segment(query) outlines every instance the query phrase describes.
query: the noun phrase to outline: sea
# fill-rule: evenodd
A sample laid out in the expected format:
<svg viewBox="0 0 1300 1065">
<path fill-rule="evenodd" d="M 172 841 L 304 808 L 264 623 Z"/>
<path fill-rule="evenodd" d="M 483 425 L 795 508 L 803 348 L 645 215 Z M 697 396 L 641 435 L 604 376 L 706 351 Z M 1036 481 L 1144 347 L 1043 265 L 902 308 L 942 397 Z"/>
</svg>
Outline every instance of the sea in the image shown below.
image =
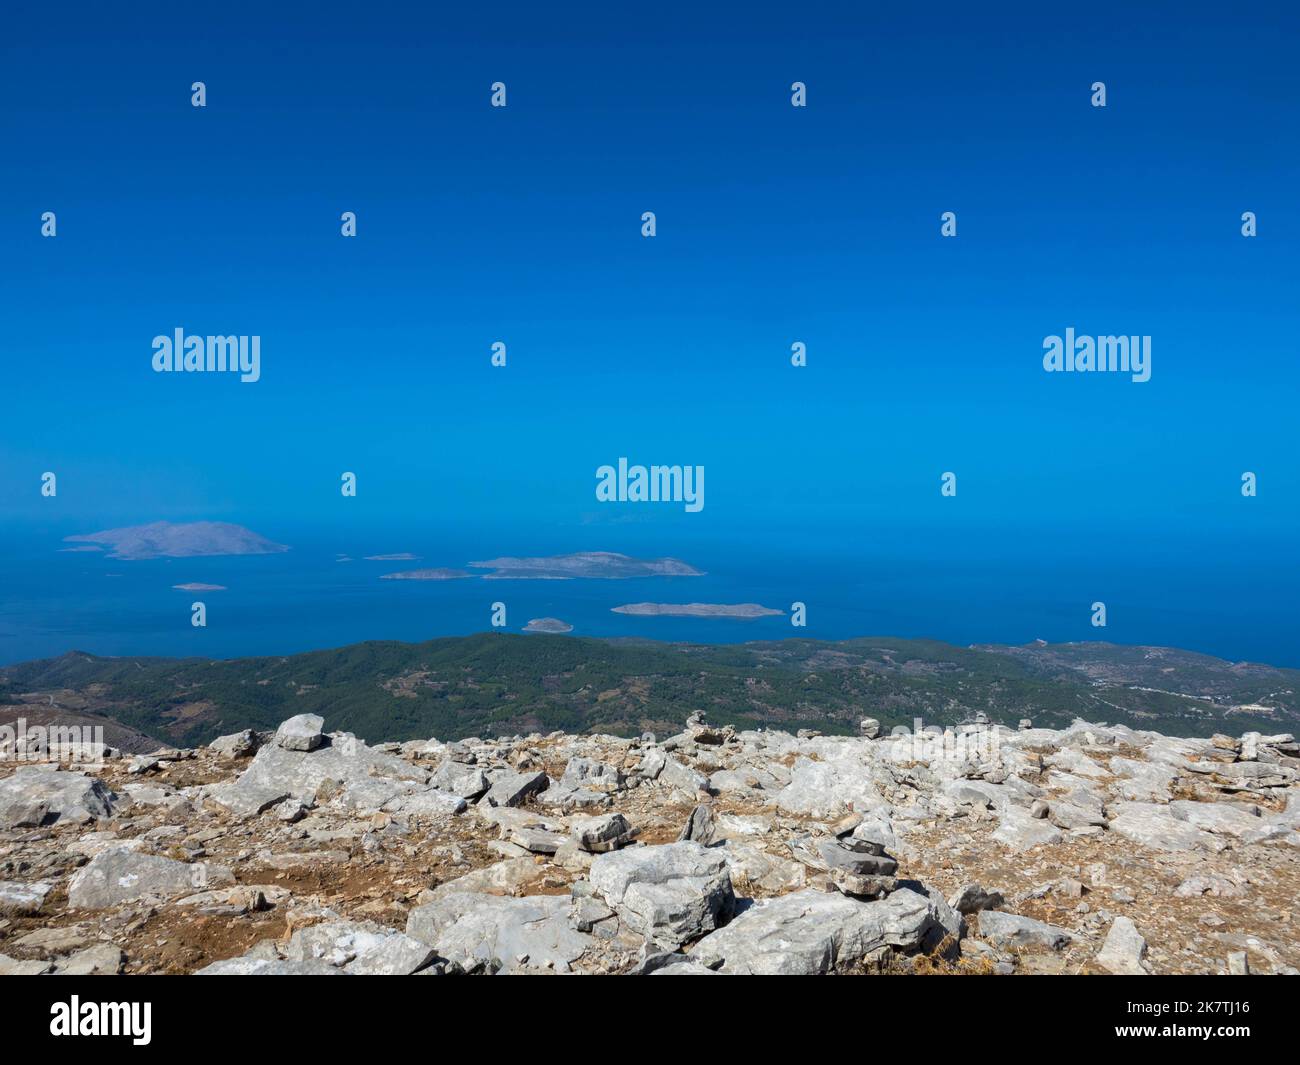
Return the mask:
<svg viewBox="0 0 1300 1065">
<path fill-rule="evenodd" d="M 0 665 L 82 651 L 100 655 L 238 657 L 288 654 L 370 640 L 418 641 L 490 630 L 496 603 L 505 606 L 505 631 L 519 633 L 532 618 L 555 617 L 573 626 L 572 635 L 715 643 L 810 638 L 834 640 L 865 636 L 936 639 L 960 645 L 1094 640 L 1179 647 L 1224 658 L 1300 668 L 1300 572 L 1287 545 L 1215 546 L 1199 536 L 1133 544 L 1080 535 L 1073 538 L 999 532 L 957 540 L 932 530 L 841 535 L 832 527 L 802 538 L 751 529 L 694 541 L 664 538 L 661 530 L 560 528 L 546 530 L 410 528 L 349 533 L 248 523 L 292 550 L 270 555 L 126 561 L 98 553 L 65 551 L 59 535 L 28 530 L 0 530 Z M 539 556 L 589 550 L 617 551 L 640 558 L 674 556 L 703 571 L 705 576 L 616 580 L 464 579 L 432 582 L 380 580 L 382 574 L 425 567 L 467 568 L 468 562 L 504 556 Z M 752 620 L 630 616 L 612 612 L 615 605 L 644 602 L 757 603 L 786 613 Z M 415 553 L 416 560 L 368 561 L 366 555 Z M 225 590 L 194 592 L 173 587 L 190 582 L 219 585 Z M 205 604 L 206 626 L 192 625 L 192 605 Z M 806 626 L 791 625 L 795 604 L 803 604 Z M 1098 601 L 1106 605 L 1106 626 L 1093 625 Z"/>
</svg>

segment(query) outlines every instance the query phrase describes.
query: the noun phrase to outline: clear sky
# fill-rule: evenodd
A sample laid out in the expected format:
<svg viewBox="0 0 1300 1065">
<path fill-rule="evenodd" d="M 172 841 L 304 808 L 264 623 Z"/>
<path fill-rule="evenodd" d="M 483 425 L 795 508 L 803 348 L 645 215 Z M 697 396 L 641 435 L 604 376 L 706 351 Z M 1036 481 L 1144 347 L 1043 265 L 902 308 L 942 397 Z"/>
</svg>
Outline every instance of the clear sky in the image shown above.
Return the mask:
<svg viewBox="0 0 1300 1065">
<path fill-rule="evenodd" d="M 82 530 L 161 519 L 229 519 L 274 536 L 289 522 L 488 524 L 526 529 L 632 521 L 663 525 L 665 554 L 690 537 L 763 529 L 847 540 L 871 529 L 924 530 L 957 519 L 991 535 L 1034 527 L 1072 551 L 1204 530 L 1222 550 L 1292 552 L 1298 513 L 1300 147 L 1297 8 L 1287 4 L 885 5 L 346 5 L 53 5 L 10 10 L 0 65 L 0 252 L 4 411 L 0 432 L 0 504 L 16 525 L 57 521 Z M 707 506 L 700 515 L 596 505 L 594 469 L 621 457 L 706 466 Z M 261 336 L 261 381 L 151 372 L 152 338 L 175 330 Z M 1153 379 L 1044 373 L 1042 340 L 1065 331 L 1151 335 Z M 44 470 L 60 475 L 57 505 L 38 494 Z M 941 472 L 958 473 L 958 499 L 940 499 Z M 1259 474 L 1259 498 L 1240 497 L 1240 474 Z M 343 470 L 360 477 L 355 501 L 338 494 Z M 957 212 L 958 237 L 940 237 L 941 212 Z M 341 212 L 357 212 L 358 237 L 340 236 Z M 792 342 L 807 343 L 808 367 L 789 366 Z M 1241 212 L 1257 212 L 1259 236 L 1241 236 Z M 492 342 L 507 343 L 507 368 L 489 366 Z M 807 108 L 790 106 L 791 82 L 807 83 Z M 43 211 L 57 213 L 58 237 L 41 238 Z M 492 82 L 506 83 L 508 107 L 490 107 Z M 641 212 L 657 213 L 658 235 L 641 237 Z M 1107 83 L 1107 107 L 1090 106 L 1092 82 Z M 190 106 L 192 82 L 206 82 L 207 107 Z"/>
</svg>

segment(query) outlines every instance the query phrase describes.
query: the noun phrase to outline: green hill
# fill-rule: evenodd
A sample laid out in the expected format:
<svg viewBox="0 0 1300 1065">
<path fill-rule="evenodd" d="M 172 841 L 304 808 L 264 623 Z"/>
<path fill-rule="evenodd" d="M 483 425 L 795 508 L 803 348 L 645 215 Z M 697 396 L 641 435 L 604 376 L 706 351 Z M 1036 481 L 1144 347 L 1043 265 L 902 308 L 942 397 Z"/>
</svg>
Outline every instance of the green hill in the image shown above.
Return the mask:
<svg viewBox="0 0 1300 1065">
<path fill-rule="evenodd" d="M 797 639 L 732 645 L 671 644 L 555 636 L 487 633 L 418 643 L 372 642 L 287 656 L 227 660 L 99 657 L 79 652 L 0 669 L 0 704 L 43 703 L 103 715 L 168 743 L 194 745 L 242 727 L 269 729 L 293 713 L 318 712 L 332 729 L 346 729 L 370 741 L 556 731 L 624 733 L 676 731 L 693 710 L 704 709 L 712 722 L 850 733 L 865 714 L 892 726 L 920 717 L 928 724 L 949 724 L 980 711 L 1009 725 L 1026 716 L 1040 725 L 1063 726 L 1076 717 L 1130 724 L 1181 735 L 1293 731 L 1300 720 L 1300 671 L 1241 664 L 1171 649 L 1092 644 L 957 647 L 936 641 L 870 637 L 838 642 Z"/>
</svg>

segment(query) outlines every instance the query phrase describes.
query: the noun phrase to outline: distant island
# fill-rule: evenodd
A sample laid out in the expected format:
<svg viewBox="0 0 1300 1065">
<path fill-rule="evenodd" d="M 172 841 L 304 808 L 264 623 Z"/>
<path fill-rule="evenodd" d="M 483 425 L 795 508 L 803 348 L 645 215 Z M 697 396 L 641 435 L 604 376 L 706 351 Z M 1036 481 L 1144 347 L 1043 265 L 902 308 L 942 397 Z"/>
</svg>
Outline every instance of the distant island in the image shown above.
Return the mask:
<svg viewBox="0 0 1300 1065">
<path fill-rule="evenodd" d="M 406 552 L 402 553 L 382 554 L 370 556 L 365 556 L 365 560 L 370 561 L 407 561 L 418 560 L 421 556 Z"/>
<path fill-rule="evenodd" d="M 749 620 L 769 616 L 782 616 L 784 611 L 752 603 L 730 604 L 719 604 L 697 603 L 675 604 L 643 602 L 623 605 L 611 608 L 613 612 L 636 616 L 652 616 L 722 618 Z"/>
<path fill-rule="evenodd" d="M 469 562 L 470 567 L 494 571 L 485 575 L 485 579 L 542 579 L 559 580 L 581 578 L 608 579 L 624 579 L 654 576 L 704 576 L 702 572 L 679 560 L 671 558 L 640 560 L 619 553 L 603 552 L 578 552 L 565 555 L 531 558 L 504 557 L 486 561 Z"/>
<path fill-rule="evenodd" d="M 141 560 L 208 556 L 273 554 L 288 551 L 288 546 L 275 543 L 239 525 L 221 522 L 175 523 L 161 521 L 150 524 L 106 530 L 94 533 L 64 537 L 64 542 L 106 545 L 113 548 L 107 557 L 125 560 Z"/>
<path fill-rule="evenodd" d="M 529 621 L 522 631 L 526 633 L 539 633 L 562 634 L 572 632 L 573 626 L 557 618 L 546 617 L 546 618 L 533 619 Z"/>
<path fill-rule="evenodd" d="M 224 586 L 215 584 L 199 583 L 188 583 L 173 585 L 174 589 L 192 592 L 211 591 L 223 591 L 228 589 Z"/>
<path fill-rule="evenodd" d="M 380 575 L 380 579 L 393 580 L 428 581 L 438 581 L 472 577 L 477 576 L 463 570 L 447 568 L 427 568 Z"/>
</svg>

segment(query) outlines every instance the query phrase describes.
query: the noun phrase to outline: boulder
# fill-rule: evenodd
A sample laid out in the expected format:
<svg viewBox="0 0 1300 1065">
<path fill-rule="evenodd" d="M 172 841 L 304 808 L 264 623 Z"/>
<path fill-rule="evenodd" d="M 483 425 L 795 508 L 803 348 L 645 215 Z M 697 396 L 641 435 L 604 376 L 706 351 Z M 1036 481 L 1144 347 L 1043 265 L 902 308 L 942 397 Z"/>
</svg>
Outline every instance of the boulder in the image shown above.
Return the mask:
<svg viewBox="0 0 1300 1065">
<path fill-rule="evenodd" d="M 426 772 L 399 757 L 372 748 L 350 736 L 335 735 L 311 751 L 288 749 L 275 742 L 262 747 L 236 781 L 208 788 L 209 798 L 240 813 L 269 809 L 288 796 L 311 803 L 317 796 L 346 810 L 365 815 L 382 811 L 429 815 L 453 813 L 464 808 L 463 798 L 432 789 L 426 782 Z"/>
<path fill-rule="evenodd" d="M 227 758 L 239 758 L 249 756 L 255 753 L 259 745 L 258 736 L 250 729 L 245 729 L 239 732 L 219 737 L 208 744 L 208 748 L 220 756 Z"/>
<path fill-rule="evenodd" d="M 41 975 L 49 973 L 53 968 L 53 963 L 49 961 L 37 960 L 29 961 L 16 959 L 0 953 L 0 976 L 16 976 Z"/>
<path fill-rule="evenodd" d="M 571 834 L 578 847 L 585 851 L 593 853 L 605 853 L 631 842 L 635 834 L 633 828 L 620 812 L 591 817 L 575 817 L 571 819 Z"/>
<path fill-rule="evenodd" d="M 274 741 L 278 747 L 291 751 L 310 752 L 321 746 L 324 742 L 323 729 L 323 719 L 317 714 L 299 714 L 281 723 L 275 734 Z"/>
<path fill-rule="evenodd" d="M 1121 778 L 1116 785 L 1116 790 L 1126 800 L 1142 802 L 1167 802 L 1170 794 L 1170 786 L 1177 775 L 1174 769 L 1166 765 L 1154 764 L 1121 757 L 1112 757 L 1110 761 L 1111 772 Z"/>
<path fill-rule="evenodd" d="M 429 944 L 397 931 L 371 922 L 341 921 L 327 921 L 295 931 L 282 949 L 286 960 L 302 962 L 318 960 L 339 968 L 352 975 L 408 975 L 420 971 L 434 960 L 436 953 Z"/>
<path fill-rule="evenodd" d="M 792 859 L 765 851 L 757 845 L 733 839 L 726 839 L 716 849 L 725 859 L 734 885 L 750 891 L 758 890 L 773 895 L 805 887 L 807 883 L 808 866 Z"/>
<path fill-rule="evenodd" d="M 512 807 L 519 806 L 530 797 L 546 790 L 549 784 L 549 778 L 545 772 L 524 772 L 503 771 L 492 774 L 490 786 L 480 801 L 490 806 L 501 806 Z"/>
<path fill-rule="evenodd" d="M 476 800 L 488 790 L 490 782 L 486 774 L 478 767 L 445 759 L 430 778 L 431 785 L 440 790 L 471 801 Z"/>
<path fill-rule="evenodd" d="M 206 863 L 186 863 L 122 848 L 101 852 L 71 878 L 68 889 L 68 906 L 73 909 L 103 909 L 140 898 L 168 898 L 231 884 L 235 880 L 228 868 Z"/>
<path fill-rule="evenodd" d="M 981 937 L 1000 949 L 1046 948 L 1052 950 L 1060 950 L 1074 939 L 1073 934 L 1067 930 L 1030 918 L 997 910 L 983 910 L 978 918 Z"/>
<path fill-rule="evenodd" d="M 570 922 L 570 898 L 560 896 L 500 897 L 467 892 L 450 892 L 409 912 L 405 934 L 433 947 L 438 955 L 471 972 L 483 970 L 508 973 L 535 970 L 566 972 L 593 944 L 593 938 L 576 930 Z"/>
<path fill-rule="evenodd" d="M 902 887 L 883 900 L 862 903 L 845 895 L 806 889 L 763 902 L 757 902 L 725 927 L 704 937 L 690 949 L 689 956 L 710 969 L 726 974 L 801 975 L 827 973 L 853 965 L 882 947 L 905 951 L 916 950 L 938 924 L 930 898 Z"/>
<path fill-rule="evenodd" d="M 256 782 L 244 782 L 238 780 L 212 785 L 206 793 L 206 798 L 241 818 L 255 817 L 290 798 L 290 793 L 281 786 Z"/>
<path fill-rule="evenodd" d="M 519 828 L 510 830 L 508 841 L 532 853 L 554 855 L 570 838 L 562 833 L 549 832 L 539 828 Z"/>
<path fill-rule="evenodd" d="M 521 895 L 533 888 L 544 872 L 530 855 L 506 859 L 468 873 L 458 878 L 446 882 L 433 889 L 432 896 L 437 897 L 449 894 Z"/>
<path fill-rule="evenodd" d="M 634 847 L 600 855 L 593 861 L 589 876 L 592 886 L 631 928 L 655 942 L 674 948 L 689 940 L 719 927 L 731 914 L 735 901 L 724 855 L 687 841 L 657 846 Z"/>
<path fill-rule="evenodd" d="M 587 789 L 602 792 L 613 792 L 623 785 L 623 775 L 620 770 L 609 764 L 582 757 L 573 757 L 567 764 L 559 783 L 560 788 L 564 790 Z"/>
<path fill-rule="evenodd" d="M 46 826 L 58 822 L 84 823 L 94 819 L 111 817 L 118 799 L 100 780 L 80 772 L 62 770 L 52 764 L 21 765 L 8 777 L 0 781 L 0 829 Z"/>
<path fill-rule="evenodd" d="M 862 760 L 861 741 L 823 740 L 825 756 L 819 761 L 804 757 L 797 759 L 792 769 L 790 782 L 776 793 L 775 804 L 780 811 L 791 814 L 801 814 L 820 819 L 830 820 L 843 816 L 849 809 L 864 811 L 881 808 L 885 804 Z M 855 743 L 851 748 L 845 742 Z"/>
<path fill-rule="evenodd" d="M 673 758 L 666 758 L 663 766 L 657 775 L 657 780 L 670 787 L 687 793 L 692 796 L 700 792 L 708 792 L 708 778 L 694 769 L 689 768 Z"/>
<path fill-rule="evenodd" d="M 707 805 L 696 805 L 678 837 L 678 841 L 690 840 L 706 846 L 716 841 L 717 835 L 717 827 L 716 820 L 712 807 Z"/>
</svg>

